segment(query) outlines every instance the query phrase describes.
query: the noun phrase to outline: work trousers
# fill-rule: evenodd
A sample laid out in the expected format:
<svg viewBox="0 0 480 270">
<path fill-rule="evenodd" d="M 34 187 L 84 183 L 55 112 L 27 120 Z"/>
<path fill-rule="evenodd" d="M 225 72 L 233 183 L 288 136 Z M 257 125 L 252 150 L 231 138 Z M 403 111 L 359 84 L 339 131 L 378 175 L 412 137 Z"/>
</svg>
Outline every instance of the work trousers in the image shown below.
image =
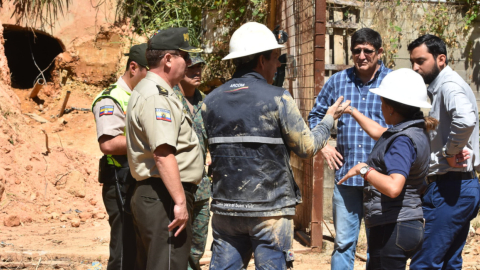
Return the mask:
<svg viewBox="0 0 480 270">
<path fill-rule="evenodd" d="M 131 205 L 135 226 L 137 238 L 137 270 L 185 270 L 187 269 L 192 237 L 191 228 L 191 220 L 194 197 L 192 192 L 185 190 L 185 194 L 187 202 L 187 207 L 189 214 L 189 220 L 184 229 L 178 236 L 174 236 L 176 229 L 171 232 L 168 231 L 168 226 L 174 219 L 174 202 L 168 191 L 160 178 L 149 178 L 149 179 L 138 182 L 132 197 Z"/>
<path fill-rule="evenodd" d="M 429 185 L 423 197 L 423 209 L 425 221 L 425 233 L 424 242 L 421 250 L 414 255 L 411 262 L 410 269 L 414 270 L 423 269 L 446 269 L 450 270 L 457 269 L 462 269 L 462 251 L 466 241 L 471 220 L 478 215 L 480 199 L 480 186 L 477 177 L 470 179 L 464 180 L 449 178 L 452 173 L 447 173 L 442 179 L 432 183 Z"/>
<path fill-rule="evenodd" d="M 423 220 L 411 220 L 370 227 L 369 232 L 368 246 L 369 252 L 369 261 L 367 266 L 367 270 L 405 270 L 407 261 L 416 252 L 421 248 L 424 234 L 424 227 Z"/>
<path fill-rule="evenodd" d="M 110 253 L 107 269 L 110 270 L 129 270 L 134 269 L 136 254 L 136 239 L 132 216 L 124 211 L 122 205 L 122 200 L 125 201 L 128 195 L 120 191 L 122 198 L 121 200 L 115 183 L 104 183 L 102 190 L 102 197 L 107 213 L 109 216 L 109 223 L 111 228 L 109 249 Z M 129 197 L 132 194 L 128 194 Z"/>
<path fill-rule="evenodd" d="M 201 268 L 199 262 L 205 252 L 205 248 L 208 234 L 208 226 L 210 218 L 209 199 L 205 199 L 207 200 L 195 201 L 193 208 L 192 231 L 192 242 L 190 254 L 188 270 L 197 270 Z"/>
<path fill-rule="evenodd" d="M 292 268 L 293 258 L 293 252 L 291 251 L 293 239 L 293 216 L 254 217 L 234 216 L 226 216 L 214 214 L 212 218 L 213 242 L 210 270 L 242 270 L 247 268 L 249 262 L 254 252 L 255 264 L 255 269 L 260 270 L 283 270 Z"/>
</svg>

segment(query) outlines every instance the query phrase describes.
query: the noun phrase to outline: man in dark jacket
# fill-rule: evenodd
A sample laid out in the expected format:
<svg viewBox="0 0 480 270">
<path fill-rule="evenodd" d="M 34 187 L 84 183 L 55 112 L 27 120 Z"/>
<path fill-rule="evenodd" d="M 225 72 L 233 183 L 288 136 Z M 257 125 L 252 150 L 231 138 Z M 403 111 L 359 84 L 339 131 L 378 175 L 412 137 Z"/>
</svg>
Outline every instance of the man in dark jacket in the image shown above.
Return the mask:
<svg viewBox="0 0 480 270">
<path fill-rule="evenodd" d="M 214 214 L 212 221 L 213 235 L 214 239 L 210 269 L 237 269 L 246 268 L 253 252 L 255 256 L 256 269 L 285 269 L 290 266 L 293 259 L 291 248 L 293 237 L 293 219 L 296 204 L 301 203 L 300 191 L 293 178 L 289 157 L 290 151 L 303 158 L 311 157 L 326 144 L 333 122 L 345 108 L 345 104 L 339 105 L 343 97 L 339 98 L 328 111 L 323 121 L 310 131 L 289 92 L 282 88 L 271 85 L 279 63 L 278 59 L 282 45 L 278 44 L 272 32 L 264 25 L 251 22 L 243 25 L 234 33 L 230 42 L 230 54 L 222 60 L 233 59 L 237 69 L 232 79 L 209 94 L 205 100 L 202 111 L 212 159 L 213 187 L 211 210 Z"/>
</svg>

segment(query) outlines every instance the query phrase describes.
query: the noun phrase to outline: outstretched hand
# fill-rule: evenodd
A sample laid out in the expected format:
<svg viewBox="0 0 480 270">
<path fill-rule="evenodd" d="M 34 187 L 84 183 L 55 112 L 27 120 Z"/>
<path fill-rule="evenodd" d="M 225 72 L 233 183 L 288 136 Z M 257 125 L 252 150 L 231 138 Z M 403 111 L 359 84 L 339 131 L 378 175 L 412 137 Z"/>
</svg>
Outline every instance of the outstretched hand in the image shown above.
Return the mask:
<svg viewBox="0 0 480 270">
<path fill-rule="evenodd" d="M 333 105 L 329 107 L 326 113 L 328 115 L 332 115 L 335 120 L 339 118 L 344 112 L 346 108 L 350 105 L 351 101 L 349 100 L 341 104 L 339 104 L 343 101 L 344 97 L 342 96 L 340 96 Z"/>
<path fill-rule="evenodd" d="M 344 177 L 337 182 L 337 185 L 340 185 L 347 180 L 347 179 L 360 174 L 360 170 L 363 166 L 364 167 L 368 165 L 365 163 L 359 163 L 350 169 Z"/>
</svg>

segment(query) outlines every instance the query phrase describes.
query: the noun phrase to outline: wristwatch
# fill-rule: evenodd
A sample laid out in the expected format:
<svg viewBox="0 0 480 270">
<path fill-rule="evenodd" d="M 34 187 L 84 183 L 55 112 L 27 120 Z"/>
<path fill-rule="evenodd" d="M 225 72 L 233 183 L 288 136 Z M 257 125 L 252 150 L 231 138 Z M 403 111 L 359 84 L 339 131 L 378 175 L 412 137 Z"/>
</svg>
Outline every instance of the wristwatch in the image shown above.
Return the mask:
<svg viewBox="0 0 480 270">
<path fill-rule="evenodd" d="M 350 114 L 353 114 L 353 112 L 356 108 L 352 106 L 350 106 Z"/>
<path fill-rule="evenodd" d="M 442 149 L 442 156 L 446 158 L 451 158 L 455 156 L 456 155 L 447 154 L 446 150 L 446 146 L 445 145 Z"/>
<path fill-rule="evenodd" d="M 364 178 L 366 173 L 368 172 L 371 167 L 367 165 L 363 167 L 360 169 L 360 171 L 361 177 Z"/>
</svg>

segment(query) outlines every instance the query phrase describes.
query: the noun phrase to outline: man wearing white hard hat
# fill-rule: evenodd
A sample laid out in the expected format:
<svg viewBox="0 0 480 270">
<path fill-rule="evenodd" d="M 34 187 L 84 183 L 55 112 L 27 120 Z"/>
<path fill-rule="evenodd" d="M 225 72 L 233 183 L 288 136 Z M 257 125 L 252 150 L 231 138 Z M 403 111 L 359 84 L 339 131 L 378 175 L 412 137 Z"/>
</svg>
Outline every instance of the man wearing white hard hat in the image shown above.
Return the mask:
<svg viewBox="0 0 480 270">
<path fill-rule="evenodd" d="M 282 88 L 271 85 L 277 68 L 280 64 L 277 58 L 283 45 L 278 44 L 274 35 L 265 25 L 249 22 L 237 29 L 230 40 L 230 53 L 222 60 L 233 59 L 236 71 L 231 80 L 216 89 L 207 96 L 202 107 L 202 112 L 212 159 L 213 187 L 211 210 L 214 214 L 212 219 L 213 241 L 210 269 L 245 269 L 254 252 L 256 269 L 288 269 L 292 264 L 293 217 L 296 205 L 301 202 L 300 191 L 293 178 L 289 156 L 290 151 L 303 158 L 309 158 L 325 145 L 335 118 L 339 117 L 349 102 L 341 105 L 342 96 L 332 105 L 323 121 L 310 131 L 289 92 Z"/>
<path fill-rule="evenodd" d="M 440 123 L 438 129 L 430 134 L 431 142 L 431 158 L 429 174 L 427 178 L 428 186 L 423 198 L 423 210 L 426 223 L 425 228 L 425 239 L 421 250 L 412 258 L 411 269 L 462 269 L 462 251 L 466 242 L 471 220 L 477 216 L 480 204 L 480 186 L 475 171 L 479 169 L 480 164 L 479 149 L 479 123 L 478 110 L 475 97 L 469 85 L 454 71 L 448 66 L 446 45 L 440 38 L 432 35 L 424 35 L 412 42 L 408 47 L 413 69 L 421 75 L 428 86 L 428 92 L 433 105 L 429 115 L 438 119 Z"/>
<path fill-rule="evenodd" d="M 344 111 L 350 114 L 369 135 L 377 142 L 365 163 L 360 163 L 350 169 L 344 177 L 339 181 L 338 185 L 358 174 L 366 181 L 363 190 L 363 206 L 365 218 L 365 225 L 369 231 L 368 237 L 369 261 L 366 269 L 405 269 L 407 260 L 413 256 L 422 246 L 424 231 L 424 226 L 421 196 L 426 187 L 424 180 L 428 173 L 430 160 L 430 143 L 427 131 L 435 129 L 438 124 L 436 119 L 424 116 L 420 108 L 432 108 L 427 99 L 427 91 L 422 77 L 411 69 L 399 69 L 388 74 L 382 82 L 379 88 L 369 90 L 381 97 L 382 105 L 382 113 L 387 124 L 392 125 L 389 129 L 383 127 L 357 110 L 353 106 Z"/>
</svg>

